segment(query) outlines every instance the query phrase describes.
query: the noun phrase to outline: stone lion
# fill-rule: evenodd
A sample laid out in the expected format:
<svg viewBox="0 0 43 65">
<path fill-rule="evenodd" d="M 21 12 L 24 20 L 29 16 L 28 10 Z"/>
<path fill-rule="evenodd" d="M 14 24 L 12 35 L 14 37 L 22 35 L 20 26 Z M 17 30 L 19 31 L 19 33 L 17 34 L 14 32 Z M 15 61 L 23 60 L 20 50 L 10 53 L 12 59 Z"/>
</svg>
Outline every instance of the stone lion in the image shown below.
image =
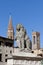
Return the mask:
<svg viewBox="0 0 43 65">
<path fill-rule="evenodd" d="M 26 30 L 23 26 L 22 24 L 18 24 L 16 27 L 16 34 L 15 38 L 17 45 L 17 47 L 24 49 L 25 48 L 30 49 L 30 39 L 27 34 L 26 31 Z"/>
</svg>

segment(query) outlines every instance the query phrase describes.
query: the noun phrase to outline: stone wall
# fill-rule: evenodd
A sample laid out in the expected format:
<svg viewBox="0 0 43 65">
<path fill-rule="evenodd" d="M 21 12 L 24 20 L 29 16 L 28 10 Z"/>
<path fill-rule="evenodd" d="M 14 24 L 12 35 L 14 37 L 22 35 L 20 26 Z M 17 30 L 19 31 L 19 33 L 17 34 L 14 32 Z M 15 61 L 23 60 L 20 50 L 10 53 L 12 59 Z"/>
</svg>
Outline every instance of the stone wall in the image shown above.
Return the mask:
<svg viewBox="0 0 43 65">
<path fill-rule="evenodd" d="M 42 65 L 41 61 L 37 61 L 25 60 L 15 60 L 11 59 L 7 61 L 7 65 Z"/>
</svg>

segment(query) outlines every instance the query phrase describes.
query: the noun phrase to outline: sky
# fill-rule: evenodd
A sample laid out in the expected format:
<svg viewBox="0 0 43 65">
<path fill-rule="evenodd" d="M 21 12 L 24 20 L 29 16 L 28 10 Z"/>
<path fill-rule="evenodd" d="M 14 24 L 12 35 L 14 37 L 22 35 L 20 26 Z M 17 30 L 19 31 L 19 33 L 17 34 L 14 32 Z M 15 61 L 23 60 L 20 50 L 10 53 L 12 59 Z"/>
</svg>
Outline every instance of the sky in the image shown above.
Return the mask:
<svg viewBox="0 0 43 65">
<path fill-rule="evenodd" d="M 9 22 L 10 14 L 12 17 L 12 21 L 14 29 L 14 33 L 16 30 L 16 26 L 18 23 L 22 24 L 25 28 L 27 32 L 27 33 L 31 40 L 32 40 L 32 31 L 36 31 L 40 32 L 40 44 L 42 49 L 43 47 L 43 0 L 0 0 L 0 36 L 7 37 L 8 24 Z"/>
</svg>

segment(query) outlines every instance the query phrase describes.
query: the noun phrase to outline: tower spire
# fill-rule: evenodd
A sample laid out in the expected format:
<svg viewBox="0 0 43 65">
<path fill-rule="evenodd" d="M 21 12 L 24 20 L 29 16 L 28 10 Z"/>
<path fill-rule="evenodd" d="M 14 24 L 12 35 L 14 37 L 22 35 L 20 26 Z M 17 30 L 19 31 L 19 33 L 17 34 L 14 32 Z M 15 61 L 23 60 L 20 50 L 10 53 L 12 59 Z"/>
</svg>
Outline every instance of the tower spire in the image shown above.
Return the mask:
<svg viewBox="0 0 43 65">
<path fill-rule="evenodd" d="M 10 16 L 9 22 L 8 29 L 13 29 L 12 21 L 12 17 Z"/>
<path fill-rule="evenodd" d="M 7 37 L 10 39 L 14 39 L 14 29 L 12 23 L 12 17 L 10 16 L 8 27 L 8 32 Z"/>
</svg>

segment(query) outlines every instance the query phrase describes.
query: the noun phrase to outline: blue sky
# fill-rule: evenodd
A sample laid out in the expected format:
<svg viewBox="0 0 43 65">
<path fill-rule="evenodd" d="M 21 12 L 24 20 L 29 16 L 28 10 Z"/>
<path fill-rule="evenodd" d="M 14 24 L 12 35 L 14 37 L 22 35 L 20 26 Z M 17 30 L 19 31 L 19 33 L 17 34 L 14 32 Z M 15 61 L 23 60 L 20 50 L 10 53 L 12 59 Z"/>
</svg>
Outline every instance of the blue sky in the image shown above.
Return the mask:
<svg viewBox="0 0 43 65">
<path fill-rule="evenodd" d="M 29 34 L 30 39 L 32 39 L 32 30 L 35 31 L 41 32 L 40 33 L 40 39 L 41 47 L 43 47 L 43 0 L 0 0 L 0 36 L 2 36 L 6 37 L 7 35 L 7 31 L 9 20 L 10 14 L 11 12 L 13 24 L 14 28 L 14 31 L 16 29 L 16 25 L 19 23 L 20 23 L 26 28 L 27 32 L 28 36 Z"/>
</svg>

